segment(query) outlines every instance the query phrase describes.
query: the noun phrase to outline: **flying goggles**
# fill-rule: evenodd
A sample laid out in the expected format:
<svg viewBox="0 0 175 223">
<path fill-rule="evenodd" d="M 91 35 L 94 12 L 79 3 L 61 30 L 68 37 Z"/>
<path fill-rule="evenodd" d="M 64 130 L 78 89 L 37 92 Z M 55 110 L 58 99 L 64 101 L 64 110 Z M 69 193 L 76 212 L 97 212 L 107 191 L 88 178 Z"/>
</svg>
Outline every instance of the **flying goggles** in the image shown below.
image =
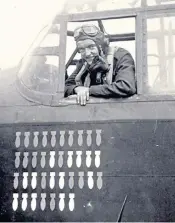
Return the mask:
<svg viewBox="0 0 175 223">
<path fill-rule="evenodd" d="M 85 35 L 92 37 L 94 37 L 101 31 L 98 29 L 99 28 L 93 25 L 84 25 L 84 26 L 76 28 L 74 32 L 74 37 L 76 41 L 80 36 Z"/>
</svg>

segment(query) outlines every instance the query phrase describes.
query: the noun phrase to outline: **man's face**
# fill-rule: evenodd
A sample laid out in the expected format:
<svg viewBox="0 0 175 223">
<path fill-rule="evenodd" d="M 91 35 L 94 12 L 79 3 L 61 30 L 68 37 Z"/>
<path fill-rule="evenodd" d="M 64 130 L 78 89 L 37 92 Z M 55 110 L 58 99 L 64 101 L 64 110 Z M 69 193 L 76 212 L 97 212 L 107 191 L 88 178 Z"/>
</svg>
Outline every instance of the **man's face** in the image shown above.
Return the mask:
<svg viewBox="0 0 175 223">
<path fill-rule="evenodd" d="M 93 60 L 96 56 L 99 56 L 99 51 L 94 41 L 90 39 L 86 39 L 84 40 L 78 41 L 77 44 L 78 51 L 81 53 L 81 57 L 86 60 L 88 64 L 91 64 Z"/>
</svg>

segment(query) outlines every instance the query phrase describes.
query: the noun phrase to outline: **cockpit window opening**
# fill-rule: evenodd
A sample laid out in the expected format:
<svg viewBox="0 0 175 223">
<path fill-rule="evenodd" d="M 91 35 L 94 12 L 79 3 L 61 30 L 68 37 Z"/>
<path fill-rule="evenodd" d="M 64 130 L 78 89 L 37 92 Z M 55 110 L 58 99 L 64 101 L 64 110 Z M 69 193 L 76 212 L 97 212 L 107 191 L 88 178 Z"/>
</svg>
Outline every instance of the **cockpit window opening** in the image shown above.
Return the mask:
<svg viewBox="0 0 175 223">
<path fill-rule="evenodd" d="M 83 24 L 92 24 L 97 25 L 100 29 L 104 31 L 105 34 L 109 37 L 111 46 L 116 46 L 114 45 L 120 46 L 127 49 L 132 55 L 135 61 L 135 19 L 136 18 L 132 17 L 131 18 L 113 19 L 108 19 L 102 20 L 100 19 L 95 21 L 77 22 L 68 22 L 68 33 L 73 30 L 73 28 L 77 27 Z M 71 50 L 73 56 L 71 63 L 69 60 L 69 64 L 66 65 L 68 77 L 72 73 L 76 66 L 77 61 L 80 59 L 80 55 L 76 50 L 76 45 L 72 35 L 71 36 L 67 36 L 67 43 L 66 52 L 67 52 L 66 56 L 66 60 L 67 62 L 70 58 Z M 129 31 L 126 25 L 128 22 Z"/>
<path fill-rule="evenodd" d="M 148 72 L 148 78 L 147 82 L 148 86 L 148 93 L 153 94 L 170 94 L 175 93 L 175 48 L 174 44 L 175 40 L 175 13 L 173 14 L 166 14 L 166 17 L 164 14 L 155 16 L 149 16 L 147 19 L 147 50 Z"/>
<path fill-rule="evenodd" d="M 78 52 L 81 56 L 77 64 L 75 59 L 76 55 L 73 47 L 71 51 L 75 53 L 69 70 L 65 73 L 70 77 L 66 80 L 65 87 L 65 98 L 74 94 L 78 94 L 74 89 L 81 90 L 88 89 L 90 96 L 106 98 L 107 97 L 117 97 L 119 98 L 124 97 L 128 97 L 136 93 L 135 57 L 135 17 L 127 17 L 129 25 L 131 26 L 130 32 L 126 33 L 123 33 L 123 25 L 122 23 L 124 18 L 108 19 L 106 26 L 101 19 L 92 22 L 97 22 L 99 26 L 95 26 L 89 21 L 84 22 L 82 26 L 75 26 L 77 27 L 74 32 L 74 37 L 72 37 L 75 42 L 78 49 Z M 103 78 L 101 75 L 102 70 L 96 71 L 92 70 L 90 64 L 93 64 L 95 58 L 99 60 L 104 60 L 106 64 L 104 67 L 108 70 L 104 71 Z M 113 22 L 115 19 L 119 23 L 114 27 L 115 22 Z M 67 49 L 71 50 L 71 46 L 67 44 Z M 126 45 L 130 47 L 130 51 L 126 47 Z M 121 82 L 122 84 L 121 88 L 118 86 Z M 109 30 L 109 26 L 111 26 L 111 31 Z M 103 92 L 102 88 L 106 88 Z M 107 27 L 109 31 L 107 33 Z M 122 46 L 118 44 L 120 42 Z M 110 74 L 112 76 L 107 76 Z M 84 106 L 85 101 L 83 101 Z M 119 78 L 119 81 L 116 79 Z M 70 36 L 67 38 L 71 38 Z M 92 67 L 98 66 L 96 65 Z M 111 88 L 111 90 L 107 89 Z M 111 32 L 112 34 L 108 33 Z"/>
</svg>

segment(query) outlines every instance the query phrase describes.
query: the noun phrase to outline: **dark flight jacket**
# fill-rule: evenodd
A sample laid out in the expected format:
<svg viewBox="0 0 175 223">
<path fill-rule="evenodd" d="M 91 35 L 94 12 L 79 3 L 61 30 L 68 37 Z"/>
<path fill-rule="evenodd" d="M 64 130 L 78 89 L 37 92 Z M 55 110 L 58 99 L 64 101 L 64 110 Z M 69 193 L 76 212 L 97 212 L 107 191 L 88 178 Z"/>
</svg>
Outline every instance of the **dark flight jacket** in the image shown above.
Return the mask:
<svg viewBox="0 0 175 223">
<path fill-rule="evenodd" d="M 136 92 L 136 85 L 135 70 L 135 66 L 134 61 L 131 55 L 128 51 L 124 49 L 119 47 L 114 54 L 113 73 L 113 77 L 112 84 L 97 84 L 96 82 L 95 75 L 92 74 L 91 79 L 91 84 L 89 90 L 89 92 L 91 96 L 107 98 L 113 97 L 114 98 L 128 97 L 134 95 Z M 65 97 L 69 96 L 70 95 L 75 94 L 74 90 L 77 86 L 75 80 L 75 78 L 78 73 L 83 65 L 83 64 L 82 60 L 80 60 L 77 65 L 76 69 L 65 82 Z M 88 72 L 84 72 L 86 73 L 82 75 L 82 81 L 84 84 L 84 80 Z"/>
</svg>

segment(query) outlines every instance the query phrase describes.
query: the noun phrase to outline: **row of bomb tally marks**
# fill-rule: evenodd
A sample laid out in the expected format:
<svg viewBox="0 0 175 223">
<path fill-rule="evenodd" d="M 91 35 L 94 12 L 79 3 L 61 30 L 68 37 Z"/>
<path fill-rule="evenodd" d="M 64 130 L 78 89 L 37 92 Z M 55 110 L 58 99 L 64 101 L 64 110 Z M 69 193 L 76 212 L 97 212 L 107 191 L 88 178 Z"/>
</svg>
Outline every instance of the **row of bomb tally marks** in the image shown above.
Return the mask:
<svg viewBox="0 0 175 223">
<path fill-rule="evenodd" d="M 13 198 L 12 207 L 14 211 L 16 211 L 20 208 L 23 211 L 28 211 L 29 209 L 33 211 L 35 211 L 39 209 L 43 211 L 48 207 L 47 202 L 49 202 L 49 206 L 51 211 L 53 211 L 56 209 L 62 211 L 65 209 L 65 195 L 64 193 L 54 194 L 56 193 L 51 193 L 50 196 L 50 202 L 49 199 L 46 199 L 46 193 L 41 193 L 41 195 L 39 197 L 37 193 L 32 193 L 30 196 L 26 193 L 22 193 L 21 195 L 17 193 L 15 193 L 13 194 Z M 75 207 L 75 203 L 74 198 L 75 200 L 75 194 L 73 193 L 69 193 L 68 198 L 69 198 L 68 207 L 70 211 L 74 211 Z M 56 207 L 57 205 L 56 199 L 60 199 L 59 200 L 58 205 L 58 208 Z"/>
<path fill-rule="evenodd" d="M 42 172 L 40 176 L 37 172 L 32 172 L 29 178 L 29 172 L 24 172 L 22 176 L 19 176 L 19 173 L 14 173 L 14 180 L 13 185 L 15 190 L 17 190 L 21 183 L 22 189 L 26 189 L 31 186 L 31 187 L 34 191 L 38 186 L 42 188 L 42 189 L 46 189 L 47 184 L 51 188 L 49 189 L 54 189 L 57 184 L 58 179 L 58 183 L 59 189 L 64 189 L 64 187 L 68 185 L 69 187 L 69 189 L 73 189 L 75 185 L 75 183 L 79 183 L 78 184 L 77 186 L 81 189 L 83 189 L 86 181 L 89 189 L 93 189 L 95 187 L 100 190 L 102 188 L 103 180 L 102 182 L 102 177 L 103 173 L 99 172 L 95 173 L 91 171 L 89 171 L 85 174 L 84 172 L 78 172 L 78 177 L 74 177 L 74 172 L 69 172 L 68 176 L 66 176 L 66 172 L 58 172 L 60 173 L 52 172 L 48 173 L 44 172 Z M 68 184 L 67 183 L 65 178 L 68 177 Z M 74 182 L 76 178 L 77 182 Z M 48 174 L 49 178 L 47 176 Z"/>
<path fill-rule="evenodd" d="M 19 148 L 21 145 L 21 141 L 23 138 L 23 144 L 26 148 L 30 146 L 32 143 L 35 148 L 38 146 L 39 142 L 39 136 L 42 135 L 42 146 L 45 147 L 48 145 L 48 138 L 49 133 L 51 135 L 51 139 L 49 140 L 52 147 L 55 147 L 56 145 L 57 139 L 59 140 L 59 144 L 62 148 L 67 140 L 69 146 L 71 147 L 73 144 L 75 140 L 76 140 L 79 146 L 82 146 L 84 142 L 85 144 L 86 142 L 87 146 L 91 146 L 92 144 L 92 135 L 94 131 L 95 133 L 95 137 L 96 145 L 99 146 L 101 145 L 101 136 L 102 130 L 99 129 L 95 130 L 84 130 L 72 131 L 74 130 L 66 131 L 59 131 L 59 134 L 57 131 L 53 131 L 47 132 L 49 131 L 37 132 L 39 131 L 31 132 L 23 132 L 25 133 L 20 132 L 16 132 L 16 137 L 15 144 L 16 148 Z M 32 142 L 30 142 L 30 138 L 32 138 Z"/>
<path fill-rule="evenodd" d="M 82 157 L 84 161 L 85 159 L 86 166 L 89 168 L 93 165 L 95 164 L 95 167 L 98 168 L 100 167 L 101 159 L 101 153 L 100 149 L 95 151 L 84 151 L 84 154 L 83 151 L 58 151 L 58 154 L 54 151 L 46 152 L 15 152 L 15 168 L 19 168 L 21 164 L 23 168 L 27 168 L 30 162 L 32 164 L 32 168 L 36 168 L 39 163 L 42 168 L 46 168 L 46 162 L 48 159 L 48 163 L 50 168 L 54 168 L 57 163 L 60 168 L 66 165 L 69 168 L 71 168 L 73 164 L 74 161 L 79 169 L 82 165 Z M 31 160 L 31 162 L 28 161 Z"/>
</svg>

